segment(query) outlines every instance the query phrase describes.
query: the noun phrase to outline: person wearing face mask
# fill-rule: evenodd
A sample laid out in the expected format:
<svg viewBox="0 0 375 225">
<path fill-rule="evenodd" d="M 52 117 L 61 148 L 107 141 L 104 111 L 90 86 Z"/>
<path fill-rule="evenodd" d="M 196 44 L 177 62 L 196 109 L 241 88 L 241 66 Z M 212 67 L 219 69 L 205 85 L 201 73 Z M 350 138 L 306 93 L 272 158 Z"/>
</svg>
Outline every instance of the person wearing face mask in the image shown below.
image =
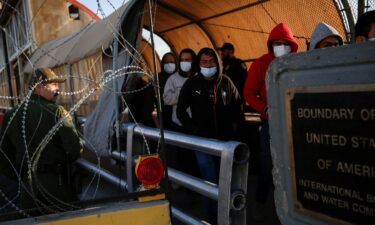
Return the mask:
<svg viewBox="0 0 375 225">
<path fill-rule="evenodd" d="M 198 52 L 197 61 L 199 65 L 197 75 L 186 81 L 181 90 L 177 107 L 177 116 L 184 127 L 192 134 L 208 138 L 213 138 L 223 140 L 234 140 L 237 136 L 238 127 L 239 123 L 243 121 L 242 104 L 240 96 L 234 84 L 227 76 L 223 74 L 223 68 L 220 59 L 215 50 L 208 48 L 203 48 Z M 218 183 L 218 158 L 199 152 L 195 152 L 201 176 L 204 179 L 214 183 Z M 216 215 L 211 214 L 215 212 L 213 205 L 207 199 L 206 204 L 207 214 L 212 222 L 216 224 L 215 219 Z M 189 107 L 191 110 L 191 116 L 186 112 Z"/>
<path fill-rule="evenodd" d="M 235 57 L 234 54 L 235 50 L 233 45 L 230 43 L 224 43 L 220 49 L 223 65 L 223 73 L 229 77 L 233 82 L 235 85 L 241 96 L 242 98 L 243 88 L 245 83 L 247 72 L 247 68 L 245 63 L 240 59 Z"/>
<path fill-rule="evenodd" d="M 186 48 L 181 51 L 179 55 L 179 60 L 178 71 L 169 77 L 166 83 L 163 95 L 163 100 L 165 105 L 172 107 L 172 112 L 170 116 L 169 120 L 171 120 L 171 125 L 167 128 L 177 132 L 186 133 L 185 129 L 182 125 L 176 114 L 176 110 L 179 96 L 181 88 L 186 81 L 191 77 L 195 75 L 196 69 L 196 54 L 192 49 Z M 167 154 L 169 165 L 174 168 L 189 174 L 193 175 L 197 174 L 196 168 L 192 167 L 194 163 L 196 164 L 194 155 L 191 151 L 181 148 L 169 146 L 169 150 L 170 150 Z M 188 114 L 190 115 L 190 109 L 186 109 Z M 177 186 L 172 185 L 173 189 Z"/>
<path fill-rule="evenodd" d="M 175 54 L 171 52 L 167 52 L 162 58 L 161 63 L 161 72 L 158 74 L 159 78 L 160 93 L 161 97 L 161 102 L 163 113 L 163 119 L 164 127 L 167 128 L 171 128 L 172 126 L 172 119 L 171 121 L 172 113 L 172 106 L 170 105 L 166 105 L 162 97 L 163 95 L 165 86 L 168 79 L 171 75 L 177 72 L 178 68 L 177 63 L 178 63 L 177 58 Z"/>
<path fill-rule="evenodd" d="M 181 50 L 179 57 L 179 71 L 170 76 L 167 81 L 164 89 L 163 96 L 163 100 L 165 105 L 173 106 L 171 119 L 172 121 L 172 129 L 179 132 L 185 132 L 185 131 L 176 115 L 176 111 L 178 99 L 181 88 L 188 78 L 195 74 L 195 65 L 196 55 L 194 51 L 188 48 Z"/>
<path fill-rule="evenodd" d="M 375 41 L 375 10 L 372 10 L 360 15 L 355 26 L 355 33 L 356 43 L 363 43 L 367 41 Z"/>
<path fill-rule="evenodd" d="M 315 28 L 311 37 L 309 47 L 309 51 L 316 49 L 331 47 L 334 47 L 343 45 L 343 39 L 336 29 L 329 25 L 323 22 L 320 22 Z"/>
<path fill-rule="evenodd" d="M 170 76 L 178 71 L 178 69 L 177 62 L 178 64 L 177 58 L 175 54 L 171 52 L 169 52 L 163 55 L 161 62 L 161 72 L 158 74 L 159 78 L 160 91 L 161 95 L 163 94 L 165 85 L 167 81 Z"/>
<path fill-rule="evenodd" d="M 208 48 L 202 48 L 198 54 L 197 59 L 199 65 L 197 75 L 186 81 L 181 90 L 177 108 L 177 116 L 185 128 L 191 133 L 206 137 L 227 140 L 234 138 L 233 132 L 242 114 L 241 107 L 241 98 L 235 86 L 228 76 L 223 74 L 223 68 L 220 60 L 215 50 Z M 185 110 L 190 107 L 191 111 L 191 118 Z"/>
<path fill-rule="evenodd" d="M 268 52 L 256 60 L 251 66 L 248 72 L 247 78 L 244 89 L 244 96 L 247 103 L 258 112 L 261 114 L 262 123 L 260 129 L 260 151 L 258 155 L 259 166 L 259 170 L 256 193 L 256 207 L 254 208 L 253 215 L 254 219 L 259 221 L 265 219 L 264 209 L 269 190 L 272 184 L 272 162 L 270 150 L 270 141 L 268 125 L 268 113 L 267 94 L 265 78 L 269 66 L 274 59 L 290 53 L 296 52 L 298 49 L 298 45 L 296 40 L 293 36 L 291 29 L 285 23 L 280 23 L 272 30 L 268 38 L 267 44 Z"/>
</svg>

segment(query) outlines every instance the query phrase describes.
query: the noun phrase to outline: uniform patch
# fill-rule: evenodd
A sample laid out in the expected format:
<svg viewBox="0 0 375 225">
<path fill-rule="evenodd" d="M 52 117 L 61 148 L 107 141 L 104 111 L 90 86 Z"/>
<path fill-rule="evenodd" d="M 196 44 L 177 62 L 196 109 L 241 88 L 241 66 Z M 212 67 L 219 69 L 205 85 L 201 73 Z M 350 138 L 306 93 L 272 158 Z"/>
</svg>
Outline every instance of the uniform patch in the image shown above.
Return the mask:
<svg viewBox="0 0 375 225">
<path fill-rule="evenodd" d="M 62 117 L 63 117 L 65 121 L 70 122 L 72 122 L 72 118 L 71 116 L 65 108 L 61 107 L 60 106 L 61 116 Z"/>
</svg>

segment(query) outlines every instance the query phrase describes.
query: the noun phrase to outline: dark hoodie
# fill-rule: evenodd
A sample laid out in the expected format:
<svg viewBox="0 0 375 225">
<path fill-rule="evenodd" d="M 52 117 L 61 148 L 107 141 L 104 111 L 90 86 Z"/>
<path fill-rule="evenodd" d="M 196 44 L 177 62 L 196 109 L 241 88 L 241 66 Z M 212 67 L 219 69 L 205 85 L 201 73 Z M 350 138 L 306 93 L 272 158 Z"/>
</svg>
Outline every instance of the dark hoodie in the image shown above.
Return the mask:
<svg viewBox="0 0 375 225">
<path fill-rule="evenodd" d="M 212 51 L 219 69 L 212 80 L 206 80 L 200 72 L 200 67 L 198 67 L 198 74 L 185 82 L 180 92 L 177 109 L 177 116 L 185 128 L 194 134 L 206 137 L 226 140 L 236 138 L 236 125 L 240 122 L 243 117 L 241 106 L 241 101 L 240 96 L 232 81 L 227 76 L 222 73 L 223 70 L 222 65 L 216 52 L 212 49 L 208 48 L 204 48 L 199 53 L 197 58 L 199 62 L 201 56 L 208 51 Z M 186 111 L 189 106 L 191 110 L 192 116 L 191 119 Z"/>
<path fill-rule="evenodd" d="M 284 23 L 280 23 L 272 30 L 267 41 L 268 53 L 263 55 L 254 62 L 251 66 L 248 72 L 247 79 L 245 83 L 244 92 L 244 97 L 247 103 L 253 108 L 260 113 L 262 118 L 268 120 L 268 115 L 265 111 L 267 104 L 267 97 L 266 86 L 265 81 L 266 73 L 270 64 L 275 58 L 272 47 L 272 42 L 276 40 L 285 40 L 289 42 L 291 47 L 291 52 L 297 52 L 298 48 L 298 45 L 296 40 L 293 36 L 291 29 Z"/>
</svg>

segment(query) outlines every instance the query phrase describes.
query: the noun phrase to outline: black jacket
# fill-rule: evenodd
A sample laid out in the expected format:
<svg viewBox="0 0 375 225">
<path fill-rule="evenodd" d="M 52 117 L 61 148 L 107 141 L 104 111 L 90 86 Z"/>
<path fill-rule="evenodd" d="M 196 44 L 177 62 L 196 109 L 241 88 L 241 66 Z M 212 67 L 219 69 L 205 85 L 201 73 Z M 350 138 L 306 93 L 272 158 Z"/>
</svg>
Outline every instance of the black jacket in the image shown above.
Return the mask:
<svg viewBox="0 0 375 225">
<path fill-rule="evenodd" d="M 237 130 L 236 127 L 243 118 L 240 95 L 233 83 L 227 76 L 220 74 L 214 80 L 206 80 L 199 72 L 198 75 L 187 80 L 181 90 L 177 108 L 177 116 L 185 128 L 189 130 L 191 133 L 202 136 L 212 138 L 223 139 L 221 140 L 235 139 Z M 191 108 L 192 118 L 190 118 L 186 110 L 189 106 Z"/>
<path fill-rule="evenodd" d="M 124 91 L 131 93 L 124 95 L 125 102 L 126 101 L 130 111 L 132 114 L 130 117 L 130 121 L 136 122 L 151 127 L 155 127 L 155 124 L 153 120 L 152 113 L 156 104 L 155 92 L 152 84 L 152 80 L 147 81 L 137 76 L 130 76 L 126 84 Z"/>
<path fill-rule="evenodd" d="M 233 82 L 241 96 L 242 98 L 243 94 L 243 90 L 247 75 L 247 69 L 246 65 L 242 60 L 235 57 L 232 58 L 223 62 L 223 66 L 224 74 L 226 74 Z"/>
</svg>

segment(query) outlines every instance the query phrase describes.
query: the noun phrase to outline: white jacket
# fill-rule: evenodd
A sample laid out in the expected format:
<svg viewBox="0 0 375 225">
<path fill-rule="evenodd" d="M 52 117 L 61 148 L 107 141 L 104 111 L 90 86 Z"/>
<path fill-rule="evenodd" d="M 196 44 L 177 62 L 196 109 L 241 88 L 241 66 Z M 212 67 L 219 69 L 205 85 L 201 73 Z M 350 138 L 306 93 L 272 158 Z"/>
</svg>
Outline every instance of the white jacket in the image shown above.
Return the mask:
<svg viewBox="0 0 375 225">
<path fill-rule="evenodd" d="M 169 105 L 173 106 L 172 119 L 172 121 L 180 126 L 182 126 L 181 122 L 178 119 L 176 113 L 177 104 L 180 91 L 183 85 L 188 78 L 186 77 L 181 76 L 178 72 L 176 72 L 169 77 L 164 88 L 163 98 L 164 102 L 165 105 Z M 187 111 L 190 116 L 191 116 L 190 108 L 188 108 Z"/>
</svg>

